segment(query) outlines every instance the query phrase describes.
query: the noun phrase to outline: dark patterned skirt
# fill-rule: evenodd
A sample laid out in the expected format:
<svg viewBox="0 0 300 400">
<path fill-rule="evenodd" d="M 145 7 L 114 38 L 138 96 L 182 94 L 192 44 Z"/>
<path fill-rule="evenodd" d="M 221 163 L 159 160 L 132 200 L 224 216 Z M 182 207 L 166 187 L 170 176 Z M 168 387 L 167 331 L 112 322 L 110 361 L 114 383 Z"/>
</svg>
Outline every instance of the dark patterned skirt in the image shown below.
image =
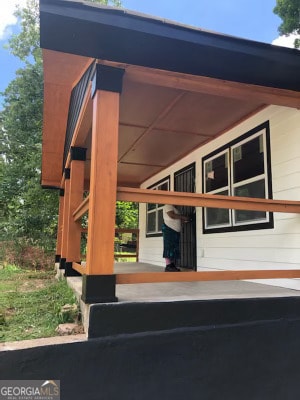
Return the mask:
<svg viewBox="0 0 300 400">
<path fill-rule="evenodd" d="M 169 258 L 175 260 L 180 258 L 180 233 L 170 228 L 169 228 L 164 222 L 162 226 L 163 240 L 163 258 Z"/>
</svg>

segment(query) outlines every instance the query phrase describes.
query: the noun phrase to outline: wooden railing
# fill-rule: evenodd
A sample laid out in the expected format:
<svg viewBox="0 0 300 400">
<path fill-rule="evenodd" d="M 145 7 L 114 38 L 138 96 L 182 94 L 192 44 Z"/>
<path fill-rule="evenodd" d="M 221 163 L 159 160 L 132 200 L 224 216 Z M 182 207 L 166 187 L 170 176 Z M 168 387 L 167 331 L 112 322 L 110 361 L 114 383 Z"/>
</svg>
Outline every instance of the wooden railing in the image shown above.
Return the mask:
<svg viewBox="0 0 300 400">
<path fill-rule="evenodd" d="M 130 201 L 142 203 L 169 204 L 199 207 L 219 208 L 245 210 L 258 211 L 292 213 L 300 213 L 300 201 L 295 201 L 264 199 L 256 198 L 224 196 L 193 193 L 164 191 L 123 187 L 117 187 L 117 200 L 124 201 Z M 232 280 L 257 279 L 298 278 L 300 278 L 300 270 L 291 270 L 283 269 L 281 270 L 254 270 L 232 271 L 222 271 L 188 272 L 175 273 L 170 272 L 166 274 L 160 272 L 128 273 L 117 274 L 116 281 L 119 284 L 166 282 L 195 281 Z M 73 214 L 75 221 L 79 220 L 89 208 L 89 198 L 87 197 L 75 211 Z M 73 263 L 73 268 L 84 274 L 84 268 L 79 264 Z M 131 256 L 138 258 L 138 249 L 136 253 Z M 137 234 L 138 230 L 130 230 Z"/>
<path fill-rule="evenodd" d="M 73 213 L 74 221 L 77 221 L 88 211 L 89 207 L 89 196 L 87 196 L 83 201 Z"/>
<path fill-rule="evenodd" d="M 177 192 L 157 190 L 141 189 L 122 187 L 118 187 L 117 194 L 117 199 L 121 201 L 131 201 L 143 203 L 168 204 L 200 207 L 219 208 L 245 210 L 258 211 L 280 212 L 289 213 L 300 213 L 300 202 L 298 201 L 277 200 L 256 198 L 226 196 L 181 192 Z"/>
</svg>

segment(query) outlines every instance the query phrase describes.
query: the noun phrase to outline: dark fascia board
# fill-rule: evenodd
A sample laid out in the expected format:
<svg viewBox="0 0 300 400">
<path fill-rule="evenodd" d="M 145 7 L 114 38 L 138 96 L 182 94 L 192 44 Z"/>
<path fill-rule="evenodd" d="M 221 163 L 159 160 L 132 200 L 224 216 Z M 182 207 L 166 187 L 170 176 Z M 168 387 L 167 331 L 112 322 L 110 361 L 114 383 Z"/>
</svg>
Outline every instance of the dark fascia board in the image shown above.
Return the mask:
<svg viewBox="0 0 300 400">
<path fill-rule="evenodd" d="M 117 62 L 189 74 L 209 77 L 250 84 L 300 91 L 300 51 L 210 32 L 131 12 L 122 9 L 101 6 L 81 1 L 59 0 L 40 0 L 41 48 Z"/>
</svg>

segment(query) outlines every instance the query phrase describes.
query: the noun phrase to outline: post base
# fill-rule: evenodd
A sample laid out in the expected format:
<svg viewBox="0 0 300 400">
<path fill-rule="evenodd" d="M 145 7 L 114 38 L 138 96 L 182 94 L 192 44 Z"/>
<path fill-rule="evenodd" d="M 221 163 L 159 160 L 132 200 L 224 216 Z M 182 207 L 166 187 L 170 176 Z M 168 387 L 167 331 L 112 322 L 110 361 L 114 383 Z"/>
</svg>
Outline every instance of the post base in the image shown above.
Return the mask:
<svg viewBox="0 0 300 400">
<path fill-rule="evenodd" d="M 59 267 L 59 269 L 65 269 L 66 259 L 67 258 L 60 258 Z"/>
<path fill-rule="evenodd" d="M 116 285 L 116 275 L 83 275 L 82 286 L 82 294 L 81 298 L 85 304 L 89 304 L 94 303 L 98 303 L 117 302 L 118 300 L 115 295 Z"/>
<path fill-rule="evenodd" d="M 79 272 L 72 268 L 72 262 L 66 262 L 65 265 L 65 272 L 64 276 L 66 277 L 77 276 L 81 276 L 81 274 Z"/>
</svg>

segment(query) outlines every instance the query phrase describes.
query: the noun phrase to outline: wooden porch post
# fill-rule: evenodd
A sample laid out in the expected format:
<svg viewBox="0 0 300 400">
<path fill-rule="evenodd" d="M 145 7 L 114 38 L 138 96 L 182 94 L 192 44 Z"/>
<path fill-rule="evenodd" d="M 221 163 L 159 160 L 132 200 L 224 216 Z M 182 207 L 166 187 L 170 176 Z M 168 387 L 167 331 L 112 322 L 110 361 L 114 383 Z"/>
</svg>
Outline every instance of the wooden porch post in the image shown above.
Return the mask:
<svg viewBox="0 0 300 400">
<path fill-rule="evenodd" d="M 57 236 L 56 250 L 55 261 L 57 263 L 59 263 L 61 258 L 62 240 L 63 221 L 64 203 L 64 189 L 60 189 L 59 196 L 59 210 L 58 217 Z"/>
<path fill-rule="evenodd" d="M 80 250 L 81 244 L 81 225 L 80 221 L 74 222 L 73 213 L 82 201 L 83 200 L 84 184 L 84 172 L 86 156 L 86 149 L 84 148 L 72 147 L 70 151 L 71 158 L 70 175 L 69 200 L 69 206 L 67 232 L 67 246 L 66 255 L 65 276 L 76 276 L 80 274 L 72 268 L 72 263 L 75 262 L 80 263 L 81 259 L 81 254 Z"/>
<path fill-rule="evenodd" d="M 119 114 L 119 100 L 122 84 L 123 70 L 98 64 L 93 83 L 93 111 L 91 161 L 88 233 L 86 275 L 83 276 L 82 298 L 85 303 L 118 301 L 115 295 L 114 254 L 115 218 L 117 176 L 118 136 Z"/>
<path fill-rule="evenodd" d="M 64 184 L 64 194 L 63 213 L 62 234 L 61 254 L 60 263 L 60 269 L 65 269 L 66 260 L 67 252 L 67 242 L 68 226 L 69 204 L 70 179 L 70 169 L 66 168 L 64 172 L 65 177 Z"/>
</svg>

